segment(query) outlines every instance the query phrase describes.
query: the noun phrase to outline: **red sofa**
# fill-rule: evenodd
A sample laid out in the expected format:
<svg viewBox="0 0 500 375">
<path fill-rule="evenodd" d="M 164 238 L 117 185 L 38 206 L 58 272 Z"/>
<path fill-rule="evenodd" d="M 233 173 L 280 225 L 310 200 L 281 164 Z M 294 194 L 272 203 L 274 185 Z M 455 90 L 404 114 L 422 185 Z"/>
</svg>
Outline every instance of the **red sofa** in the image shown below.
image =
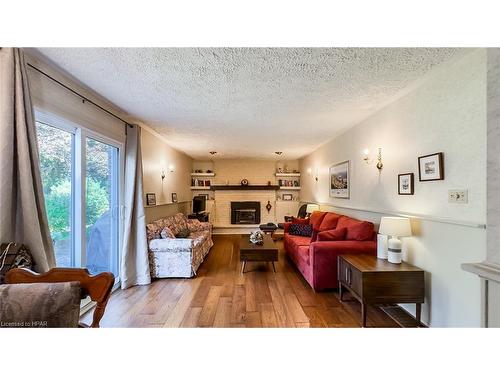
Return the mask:
<svg viewBox="0 0 500 375">
<path fill-rule="evenodd" d="M 289 234 L 290 223 L 286 223 L 284 229 L 284 247 L 287 255 L 291 259 L 314 290 L 320 290 L 330 288 L 338 288 L 337 273 L 337 258 L 339 254 L 354 253 L 364 253 L 376 255 L 377 237 L 373 223 L 358 220 L 331 212 L 314 211 L 306 223 L 313 226 L 313 236 L 306 237 Z M 335 241 L 325 239 L 331 231 L 336 229 L 340 229 L 332 233 L 344 233 L 346 237 Z"/>
</svg>

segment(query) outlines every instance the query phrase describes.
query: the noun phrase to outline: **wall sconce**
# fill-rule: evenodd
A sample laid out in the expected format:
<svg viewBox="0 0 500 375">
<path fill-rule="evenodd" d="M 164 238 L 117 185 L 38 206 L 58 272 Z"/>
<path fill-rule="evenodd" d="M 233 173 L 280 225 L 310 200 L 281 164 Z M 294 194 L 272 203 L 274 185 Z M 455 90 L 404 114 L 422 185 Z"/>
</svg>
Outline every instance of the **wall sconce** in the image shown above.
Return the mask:
<svg viewBox="0 0 500 375">
<path fill-rule="evenodd" d="M 171 173 L 175 171 L 175 167 L 173 165 L 169 165 L 169 172 L 171 172 Z"/>
<path fill-rule="evenodd" d="M 162 181 L 163 181 L 165 177 L 165 172 L 163 168 L 161 172 L 161 177 Z"/>
<path fill-rule="evenodd" d="M 381 151 L 381 148 L 378 148 L 378 152 L 376 160 L 377 160 L 376 168 L 381 172 L 381 171 L 383 167 Z M 374 159 L 371 159 L 369 156 L 370 150 L 368 149 L 363 150 L 363 152 L 364 157 L 363 158 L 366 164 L 370 164 L 374 162 Z"/>
</svg>

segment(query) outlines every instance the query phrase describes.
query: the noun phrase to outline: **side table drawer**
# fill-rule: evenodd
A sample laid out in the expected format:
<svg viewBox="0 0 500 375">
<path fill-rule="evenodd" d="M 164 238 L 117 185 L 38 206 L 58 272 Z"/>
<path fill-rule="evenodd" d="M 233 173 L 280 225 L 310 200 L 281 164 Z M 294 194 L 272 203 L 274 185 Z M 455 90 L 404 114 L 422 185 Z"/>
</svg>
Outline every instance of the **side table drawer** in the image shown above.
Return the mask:
<svg viewBox="0 0 500 375">
<path fill-rule="evenodd" d="M 361 272 L 346 262 L 341 258 L 339 258 L 338 269 L 338 280 L 351 289 L 355 293 L 360 297 L 362 296 L 362 277 Z"/>
</svg>

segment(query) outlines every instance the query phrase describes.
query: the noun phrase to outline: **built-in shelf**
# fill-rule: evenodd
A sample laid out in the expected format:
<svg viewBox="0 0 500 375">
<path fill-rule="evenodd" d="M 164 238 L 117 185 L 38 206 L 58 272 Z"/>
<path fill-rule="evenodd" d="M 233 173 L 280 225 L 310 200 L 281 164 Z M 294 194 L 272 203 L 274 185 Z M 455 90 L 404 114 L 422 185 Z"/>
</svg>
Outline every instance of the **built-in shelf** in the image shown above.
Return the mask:
<svg viewBox="0 0 500 375">
<path fill-rule="evenodd" d="M 209 186 L 191 186 L 191 190 L 209 190 L 212 188 Z"/>
<path fill-rule="evenodd" d="M 280 187 L 276 185 L 213 185 L 209 188 L 212 190 L 278 190 Z"/>
<path fill-rule="evenodd" d="M 299 173 L 275 173 L 275 176 L 278 177 L 299 177 L 302 175 Z"/>
<path fill-rule="evenodd" d="M 280 190 L 300 190 L 301 188 L 302 187 L 288 186 L 279 186 Z"/>
<path fill-rule="evenodd" d="M 194 177 L 214 177 L 215 175 L 215 173 L 191 173 L 191 176 Z"/>
</svg>

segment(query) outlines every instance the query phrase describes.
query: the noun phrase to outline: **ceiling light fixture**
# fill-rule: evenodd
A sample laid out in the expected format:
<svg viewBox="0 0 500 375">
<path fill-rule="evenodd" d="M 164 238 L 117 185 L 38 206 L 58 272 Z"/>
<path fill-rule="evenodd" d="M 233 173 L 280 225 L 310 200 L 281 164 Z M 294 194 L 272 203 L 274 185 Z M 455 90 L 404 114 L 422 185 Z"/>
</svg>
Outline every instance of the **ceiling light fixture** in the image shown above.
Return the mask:
<svg viewBox="0 0 500 375">
<path fill-rule="evenodd" d="M 217 154 L 217 151 L 211 151 L 209 152 L 212 156 L 213 155 Z"/>
<path fill-rule="evenodd" d="M 279 156 L 282 155 L 283 152 L 279 151 L 276 151 L 275 154 Z"/>
</svg>

